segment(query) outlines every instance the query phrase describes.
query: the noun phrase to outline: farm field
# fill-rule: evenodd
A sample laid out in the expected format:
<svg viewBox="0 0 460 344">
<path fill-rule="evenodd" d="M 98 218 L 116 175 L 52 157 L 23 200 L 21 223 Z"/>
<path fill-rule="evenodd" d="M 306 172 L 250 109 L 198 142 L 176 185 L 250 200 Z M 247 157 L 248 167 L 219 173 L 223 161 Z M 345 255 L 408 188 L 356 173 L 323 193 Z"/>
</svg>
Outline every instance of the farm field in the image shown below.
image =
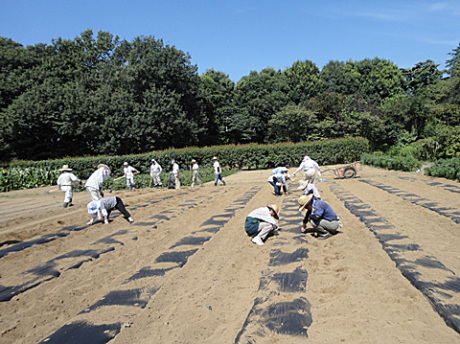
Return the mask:
<svg viewBox="0 0 460 344">
<path fill-rule="evenodd" d="M 45 194 L 46 188 L 0 193 L 0 343 L 287 343 L 460 343 L 460 183 L 425 176 L 420 173 L 389 171 L 364 166 L 354 179 L 336 179 L 333 173 L 324 173 L 318 187 L 323 199 L 331 205 L 344 224 L 342 233 L 322 241 L 299 231 L 304 213 L 298 212 L 296 183 L 291 183 L 289 194 L 276 198 L 267 180 L 270 170 L 243 171 L 225 178 L 227 186 L 208 184 L 179 190 L 160 189 L 106 192 L 106 196 L 120 196 L 136 222 L 130 225 L 114 210 L 110 224 L 85 225 L 90 218 L 85 209 L 90 196 L 85 192 L 75 193 L 73 208 L 61 208 L 63 193 Z M 264 246 L 253 245 L 243 228 L 245 218 L 253 209 L 275 202 L 280 206 L 280 234 L 268 239 Z"/>
</svg>

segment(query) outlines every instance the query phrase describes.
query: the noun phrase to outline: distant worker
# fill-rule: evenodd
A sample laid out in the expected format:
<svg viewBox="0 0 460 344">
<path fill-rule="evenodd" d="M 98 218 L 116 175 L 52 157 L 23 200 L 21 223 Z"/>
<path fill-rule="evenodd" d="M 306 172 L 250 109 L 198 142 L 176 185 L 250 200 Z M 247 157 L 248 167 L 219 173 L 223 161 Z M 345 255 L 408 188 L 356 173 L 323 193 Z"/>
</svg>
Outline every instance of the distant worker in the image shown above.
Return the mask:
<svg viewBox="0 0 460 344">
<path fill-rule="evenodd" d="M 264 242 L 270 234 L 278 234 L 279 230 L 277 220 L 279 220 L 279 207 L 275 204 L 270 204 L 265 207 L 258 208 L 253 211 L 246 217 L 245 224 L 245 230 L 248 236 L 252 236 L 252 242 L 258 245 L 264 245 Z"/>
<path fill-rule="evenodd" d="M 212 160 L 213 160 L 213 164 L 215 177 L 215 185 L 216 187 L 219 179 L 223 184 L 225 187 L 226 183 L 222 177 L 222 171 L 217 157 L 213 157 Z"/>
<path fill-rule="evenodd" d="M 124 170 L 123 168 L 124 173 L 124 177 L 126 177 L 126 182 L 128 190 L 135 189 L 136 185 L 134 181 L 134 174 L 136 174 L 140 173 L 137 169 L 129 165 L 128 162 L 124 162 Z"/>
<path fill-rule="evenodd" d="M 289 175 L 287 173 L 287 169 L 280 169 L 276 168 L 278 169 L 273 170 L 271 175 L 269 176 L 268 181 L 274 188 L 274 193 L 276 197 L 281 196 L 281 188 L 282 186 L 284 192 L 286 195 L 288 194 L 287 189 L 287 185 L 286 181 L 289 179 Z"/>
<path fill-rule="evenodd" d="M 57 183 L 59 190 L 65 192 L 65 195 L 63 205 L 64 209 L 68 206 L 73 206 L 72 200 L 73 196 L 72 183 L 78 183 L 82 182 L 71 172 L 73 170 L 67 165 L 63 165 L 63 167 L 58 171 L 62 172 L 58 178 Z"/>
<path fill-rule="evenodd" d="M 305 180 L 309 183 L 315 184 L 316 186 L 316 178 L 317 176 L 321 176 L 320 168 L 316 161 L 315 161 L 308 156 L 309 155 L 304 155 L 303 159 L 300 165 L 297 169 L 293 174 L 294 177 L 299 171 L 304 170 L 304 172 Z"/>
<path fill-rule="evenodd" d="M 318 239 L 323 240 L 341 232 L 337 229 L 342 226 L 342 224 L 330 205 L 323 201 L 315 198 L 312 193 L 306 196 L 302 196 L 298 199 L 299 207 L 300 205 L 299 211 L 306 209 L 307 211 L 302 224 L 301 230 L 303 233 L 312 232 Z M 313 226 L 312 230 L 307 230 L 308 222 Z"/>
<path fill-rule="evenodd" d="M 304 195 L 306 196 L 310 194 L 314 194 L 312 195 L 317 199 L 321 199 L 321 196 L 318 189 L 317 190 L 317 186 L 314 184 L 309 183 L 303 180 L 302 180 L 300 181 L 299 182 L 299 188 L 298 186 L 297 190 L 302 190 L 304 191 Z"/>
<path fill-rule="evenodd" d="M 154 159 L 151 160 L 152 163 L 150 169 L 150 174 L 151 178 L 149 186 L 150 188 L 153 180 L 154 186 L 155 187 L 163 187 L 160 176 L 162 169 L 161 165 Z"/>
<path fill-rule="evenodd" d="M 87 204 L 88 213 L 92 215 L 91 219 L 88 223 L 88 225 L 92 225 L 95 221 L 97 214 L 98 216 L 102 215 L 105 224 L 109 224 L 109 216 L 111 212 L 115 209 L 119 210 L 122 213 L 129 223 L 133 223 L 134 221 L 131 216 L 129 212 L 127 211 L 123 202 L 120 198 L 116 196 L 106 197 L 96 201 L 92 201 Z"/>
<path fill-rule="evenodd" d="M 191 162 L 192 164 L 192 180 L 191 187 L 194 187 L 196 181 L 197 182 L 201 185 L 199 186 L 203 186 L 202 182 L 199 175 L 199 166 L 194 158 Z"/>
<path fill-rule="evenodd" d="M 171 161 L 172 167 L 171 176 L 172 174 L 171 180 L 174 179 L 174 188 L 176 189 L 180 189 L 181 186 L 179 178 L 179 166 L 174 159 L 172 160 Z"/>
<path fill-rule="evenodd" d="M 289 164 L 284 166 L 275 168 L 276 169 L 273 169 L 271 173 L 272 175 L 280 173 L 288 173 L 288 172 L 290 168 Z"/>
<path fill-rule="evenodd" d="M 103 164 L 99 164 L 96 171 L 92 173 L 92 175 L 86 180 L 85 187 L 90 196 L 93 201 L 99 200 L 99 193 L 104 198 L 104 192 L 103 194 L 102 186 L 104 179 L 110 176 L 111 171 L 109 167 Z"/>
</svg>

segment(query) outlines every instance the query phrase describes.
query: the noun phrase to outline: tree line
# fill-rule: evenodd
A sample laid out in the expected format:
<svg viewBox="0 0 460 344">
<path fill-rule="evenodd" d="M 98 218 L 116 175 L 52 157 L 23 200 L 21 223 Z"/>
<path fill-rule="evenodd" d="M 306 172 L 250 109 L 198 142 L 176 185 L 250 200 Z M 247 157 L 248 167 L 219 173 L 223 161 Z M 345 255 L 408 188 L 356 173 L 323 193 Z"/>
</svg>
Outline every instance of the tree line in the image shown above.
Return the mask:
<svg viewBox="0 0 460 344">
<path fill-rule="evenodd" d="M 120 39 L 109 32 L 86 30 L 73 40 L 58 38 L 49 43 L 24 47 L 10 39 L 0 36 L 0 160 L 25 159 L 36 160 L 69 156 L 132 154 L 171 148 L 228 144 L 294 142 L 356 136 L 367 138 L 374 150 L 385 150 L 396 146 L 420 141 L 440 157 L 455 156 L 460 150 L 460 46 L 448 53 L 447 70 L 442 70 L 430 59 L 403 70 L 387 59 L 376 58 L 357 61 L 330 61 L 321 70 L 310 60 L 297 61 L 283 71 L 270 68 L 251 72 L 235 83 L 223 72 L 210 69 L 199 76 L 197 66 L 192 64 L 190 55 L 152 36 L 139 36 L 130 41 Z"/>
</svg>

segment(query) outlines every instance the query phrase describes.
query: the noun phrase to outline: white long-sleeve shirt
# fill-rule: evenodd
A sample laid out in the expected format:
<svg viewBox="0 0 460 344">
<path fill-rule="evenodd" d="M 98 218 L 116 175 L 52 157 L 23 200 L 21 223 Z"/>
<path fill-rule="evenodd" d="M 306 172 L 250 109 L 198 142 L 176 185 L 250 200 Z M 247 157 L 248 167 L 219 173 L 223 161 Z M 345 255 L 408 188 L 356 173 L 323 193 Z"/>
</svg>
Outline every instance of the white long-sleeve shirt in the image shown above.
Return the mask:
<svg viewBox="0 0 460 344">
<path fill-rule="evenodd" d="M 102 184 L 104 179 L 109 176 L 108 172 L 105 168 L 101 167 L 94 172 L 93 173 L 88 179 L 85 184 L 85 187 L 90 187 L 99 190 L 102 188 Z"/>
<path fill-rule="evenodd" d="M 73 173 L 68 172 L 64 172 L 58 177 L 57 184 L 57 185 L 62 186 L 71 186 L 72 182 L 76 181 L 80 181 L 79 180 Z"/>
<path fill-rule="evenodd" d="M 299 167 L 297 169 L 294 173 L 295 174 L 302 170 L 306 170 L 305 171 L 315 168 L 319 171 L 320 171 L 320 167 L 319 166 L 314 160 L 310 159 L 305 159 L 307 160 L 303 160 Z"/>
<path fill-rule="evenodd" d="M 162 172 L 162 168 L 160 164 L 156 163 L 153 163 L 150 168 L 150 174 L 152 177 L 154 173 L 160 173 Z"/>
</svg>

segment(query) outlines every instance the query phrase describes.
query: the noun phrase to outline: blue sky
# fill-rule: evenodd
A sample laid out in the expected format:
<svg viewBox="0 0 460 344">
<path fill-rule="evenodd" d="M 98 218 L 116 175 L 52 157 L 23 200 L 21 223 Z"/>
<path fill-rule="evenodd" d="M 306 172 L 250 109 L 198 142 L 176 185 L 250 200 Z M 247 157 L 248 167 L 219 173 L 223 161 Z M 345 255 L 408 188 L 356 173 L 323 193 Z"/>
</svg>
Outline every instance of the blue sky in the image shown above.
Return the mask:
<svg viewBox="0 0 460 344">
<path fill-rule="evenodd" d="M 264 1 L 248 0 L 244 1 L 152 0 L 1 0 L 0 23 L 0 36 L 9 38 L 25 46 L 40 43 L 50 44 L 54 38 L 73 39 L 86 29 L 92 29 L 95 35 L 102 29 L 129 41 L 138 36 L 153 36 L 191 55 L 191 63 L 198 65 L 200 75 L 210 68 L 223 72 L 236 82 L 253 70 L 258 71 L 268 67 L 283 70 L 299 60 L 311 60 L 321 69 L 331 60 L 344 61 L 378 57 L 392 61 L 400 68 L 412 67 L 417 63 L 430 59 L 444 68 L 449 53 L 460 44 L 460 0 L 435 1 L 421 0 L 389 0 L 385 1 L 343 0 L 320 1 L 304 0 Z"/>
</svg>

